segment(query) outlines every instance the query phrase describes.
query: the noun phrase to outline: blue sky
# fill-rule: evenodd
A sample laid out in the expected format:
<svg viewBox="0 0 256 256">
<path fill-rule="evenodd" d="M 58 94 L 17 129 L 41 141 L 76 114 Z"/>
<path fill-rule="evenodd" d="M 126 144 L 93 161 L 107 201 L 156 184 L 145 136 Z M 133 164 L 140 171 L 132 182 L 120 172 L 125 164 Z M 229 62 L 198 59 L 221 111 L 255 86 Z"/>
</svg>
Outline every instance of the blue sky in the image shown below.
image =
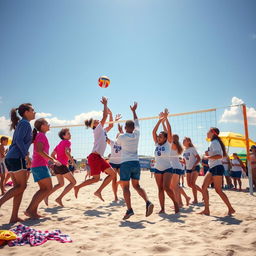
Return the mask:
<svg viewBox="0 0 256 256">
<path fill-rule="evenodd" d="M 61 120 L 74 120 L 75 116 L 92 111 L 99 111 L 103 108 L 99 102 L 101 95 L 109 96 L 109 104 L 114 113 L 120 112 L 125 119 L 130 118 L 129 105 L 135 100 L 139 102 L 138 114 L 142 117 L 157 115 L 164 107 L 168 107 L 172 113 L 176 113 L 230 105 L 233 97 L 237 97 L 253 109 L 251 116 L 256 119 L 255 108 L 256 80 L 256 2 L 252 0 L 245 1 L 235 0 L 190 0 L 73 0 L 22 0 L 1 0 L 0 5 L 0 115 L 2 122 L 8 120 L 10 109 L 24 102 L 32 102 L 37 112 L 47 113 Z M 111 85 L 106 90 L 97 86 L 97 78 L 103 74 L 111 78 Z M 235 124 L 224 128 L 242 131 Z M 2 125 L 0 133 L 5 132 Z M 249 129 L 255 131 L 255 125 Z M 256 139 L 255 133 L 250 136 Z"/>
</svg>

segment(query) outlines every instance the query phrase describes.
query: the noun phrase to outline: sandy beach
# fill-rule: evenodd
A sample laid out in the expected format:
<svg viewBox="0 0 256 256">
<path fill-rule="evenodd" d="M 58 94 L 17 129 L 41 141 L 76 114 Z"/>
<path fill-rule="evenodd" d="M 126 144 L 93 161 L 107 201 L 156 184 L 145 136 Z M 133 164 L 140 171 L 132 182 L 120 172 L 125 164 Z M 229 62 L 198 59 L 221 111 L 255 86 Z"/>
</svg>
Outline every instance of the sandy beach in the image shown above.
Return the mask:
<svg viewBox="0 0 256 256">
<path fill-rule="evenodd" d="M 211 216 L 203 216 L 196 214 L 203 208 L 203 204 L 185 206 L 179 214 L 174 214 L 171 201 L 166 197 L 166 215 L 157 215 L 160 209 L 158 201 L 157 190 L 154 178 L 150 178 L 150 172 L 142 171 L 141 184 L 147 192 L 150 200 L 155 204 L 154 213 L 146 219 L 145 214 L 145 204 L 132 188 L 132 202 L 135 213 L 129 220 L 123 222 L 122 218 L 126 210 L 121 189 L 118 190 L 119 202 L 113 202 L 114 197 L 110 185 L 103 191 L 104 203 L 92 194 L 100 183 L 82 188 L 79 193 L 78 199 L 75 199 L 73 191 L 64 198 L 64 209 L 57 205 L 54 200 L 59 195 L 60 189 L 50 197 L 48 209 L 43 202 L 40 206 L 40 213 L 44 214 L 46 218 L 35 220 L 26 220 L 23 224 L 36 229 L 47 230 L 59 229 L 65 234 L 71 235 L 73 243 L 60 243 L 56 241 L 48 241 L 41 246 L 33 247 L 27 245 L 19 247 L 12 247 L 6 246 L 0 251 L 2 255 L 22 256 L 37 255 L 47 256 L 52 255 L 56 256 L 63 255 L 156 255 L 224 255 L 228 256 L 235 255 L 255 255 L 256 245 L 256 238 L 255 234 L 256 226 L 256 197 L 244 192 L 226 191 L 228 196 L 236 211 L 234 216 L 225 216 L 227 209 L 213 189 L 209 189 Z M 12 203 L 11 199 L 0 209 L 0 229 L 9 229 L 17 225 L 8 224 Z M 19 211 L 23 213 L 30 201 L 33 193 L 38 189 L 31 176 Z M 85 173 L 75 173 L 75 177 L 79 183 L 84 179 Z M 243 189 L 248 185 L 248 181 L 243 179 Z M 185 188 L 186 192 L 191 196 L 191 189 Z M 204 177 L 199 177 L 198 184 L 202 183 Z M 57 178 L 53 177 L 54 184 Z M 26 218 L 23 214 L 19 216 Z"/>
</svg>

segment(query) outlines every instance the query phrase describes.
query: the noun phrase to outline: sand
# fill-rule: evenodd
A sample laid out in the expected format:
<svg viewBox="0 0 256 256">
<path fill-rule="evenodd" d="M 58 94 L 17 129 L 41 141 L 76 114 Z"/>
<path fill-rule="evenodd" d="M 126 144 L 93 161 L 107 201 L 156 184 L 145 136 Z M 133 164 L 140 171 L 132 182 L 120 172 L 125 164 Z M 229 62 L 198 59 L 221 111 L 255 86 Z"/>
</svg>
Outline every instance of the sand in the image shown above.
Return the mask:
<svg viewBox="0 0 256 256">
<path fill-rule="evenodd" d="M 213 189 L 209 189 L 211 216 L 202 216 L 195 213 L 203 209 L 203 204 L 185 206 L 179 214 L 174 214 L 171 201 L 166 197 L 166 215 L 157 215 L 160 209 L 158 201 L 157 190 L 154 178 L 150 178 L 150 172 L 143 171 L 141 179 L 141 185 L 147 192 L 150 199 L 155 205 L 153 214 L 145 218 L 145 203 L 132 188 L 131 192 L 133 208 L 136 214 L 126 221 L 121 220 L 126 209 L 122 195 L 121 187 L 118 193 L 120 199 L 117 203 L 113 202 L 114 197 L 110 185 L 103 191 L 104 203 L 92 194 L 99 185 L 99 183 L 82 188 L 79 193 L 78 199 L 74 198 L 73 190 L 64 199 L 65 207 L 61 208 L 54 201 L 61 191 L 56 192 L 50 197 L 48 209 L 43 202 L 40 206 L 40 212 L 48 218 L 36 220 L 26 220 L 23 224 L 42 230 L 49 230 L 60 229 L 63 233 L 71 235 L 72 243 L 60 243 L 56 241 L 49 241 L 40 246 L 34 247 L 27 245 L 19 247 L 10 247 L 6 246 L 0 250 L 1 255 L 25 256 L 34 255 L 55 255 L 123 255 L 187 255 L 228 255 L 256 255 L 256 197 L 244 192 L 225 191 L 237 213 L 232 216 L 225 216 L 227 209 Z M 7 225 L 11 211 L 12 201 L 10 200 L 0 208 L 0 229 L 9 229 L 16 225 Z M 20 217 L 24 217 L 23 212 L 29 203 L 33 194 L 37 189 L 37 185 L 31 177 L 24 195 L 20 210 Z M 84 178 L 84 173 L 76 173 L 75 177 L 79 184 Z M 185 188 L 186 192 L 191 196 L 191 189 Z M 198 184 L 202 184 L 203 177 L 199 177 Z M 247 187 L 247 180 L 243 180 L 243 187 Z M 53 177 L 54 184 L 57 178 Z"/>
</svg>

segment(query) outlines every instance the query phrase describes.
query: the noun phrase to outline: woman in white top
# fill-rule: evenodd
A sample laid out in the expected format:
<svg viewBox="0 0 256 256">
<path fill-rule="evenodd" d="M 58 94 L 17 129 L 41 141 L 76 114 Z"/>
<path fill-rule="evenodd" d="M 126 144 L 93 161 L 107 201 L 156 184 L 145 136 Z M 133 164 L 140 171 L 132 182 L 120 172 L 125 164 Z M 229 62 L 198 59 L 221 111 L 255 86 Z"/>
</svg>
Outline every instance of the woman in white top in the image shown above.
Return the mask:
<svg viewBox="0 0 256 256">
<path fill-rule="evenodd" d="M 233 180 L 234 184 L 234 189 L 237 190 L 237 182 L 239 185 L 239 191 L 243 190 L 242 189 L 242 184 L 241 180 L 242 172 L 245 168 L 245 167 L 242 162 L 239 158 L 237 154 L 235 153 L 233 153 L 233 159 L 231 161 L 231 165 L 232 167 L 231 172 L 231 176 Z"/>
<path fill-rule="evenodd" d="M 103 112 L 103 116 L 101 121 L 92 119 L 85 120 L 85 126 L 88 128 L 92 128 L 94 136 L 94 145 L 91 153 L 88 157 L 88 163 L 90 167 L 90 174 L 93 178 L 86 180 L 80 184 L 74 187 L 75 197 L 77 198 L 79 190 L 83 187 L 95 183 L 99 181 L 101 172 L 105 172 L 107 176 L 103 181 L 101 185 L 94 194 L 103 201 L 104 200 L 101 194 L 102 190 L 115 178 L 116 174 L 112 167 L 106 161 L 103 157 L 106 147 L 106 141 L 107 133 L 113 126 L 112 120 L 113 121 L 112 113 L 107 105 L 108 101 L 106 97 L 102 97 L 101 103 L 102 103 L 104 107 Z M 110 118 L 110 122 L 109 127 L 103 128 L 107 119 L 108 114 Z"/>
<path fill-rule="evenodd" d="M 205 176 L 202 188 L 203 195 L 205 206 L 205 208 L 200 214 L 210 215 L 209 203 L 209 199 L 208 186 L 213 182 L 216 193 L 219 195 L 228 208 L 228 215 L 232 215 L 235 211 L 231 205 L 227 196 L 222 190 L 222 177 L 224 172 L 224 168 L 222 162 L 223 155 L 226 156 L 226 152 L 225 147 L 218 135 L 220 130 L 217 128 L 210 128 L 207 134 L 207 136 L 211 141 L 208 151 L 205 152 L 205 158 L 209 158 L 209 170 Z"/>
<path fill-rule="evenodd" d="M 182 166 L 180 162 L 180 156 L 182 153 L 183 149 L 179 141 L 179 136 L 176 134 L 172 134 L 171 126 L 170 125 L 169 122 L 167 124 L 167 117 L 163 122 L 163 126 L 165 131 L 167 131 L 165 124 L 170 126 L 170 128 L 169 126 L 170 134 L 170 152 L 172 171 L 172 175 L 171 182 L 170 186 L 173 191 L 175 196 L 175 199 L 178 203 L 180 208 L 181 207 L 183 206 L 181 195 L 183 195 L 186 200 L 186 204 L 188 207 L 191 198 L 186 194 L 182 187 L 179 186 L 179 183 L 180 177 L 183 173 Z M 165 111 L 167 116 L 169 114 L 167 108 Z"/>
<path fill-rule="evenodd" d="M 170 150 L 172 139 L 171 129 L 169 122 L 167 118 L 168 114 L 168 110 L 159 114 L 159 119 L 152 132 L 154 142 L 156 147 L 155 150 L 155 158 L 154 175 L 158 189 L 158 196 L 161 209 L 158 214 L 165 213 L 165 196 L 164 191 L 171 198 L 174 204 L 175 213 L 179 212 L 179 208 L 178 204 L 175 199 L 174 193 L 170 188 L 171 179 L 172 175 L 172 169 L 170 157 Z M 157 132 L 160 124 L 164 122 L 166 120 L 167 131 L 161 131 L 158 135 Z"/>
<path fill-rule="evenodd" d="M 194 198 L 193 204 L 197 204 L 198 202 L 197 195 L 197 191 L 202 192 L 201 188 L 197 185 L 196 186 L 196 181 L 198 177 L 200 169 L 199 163 L 201 159 L 190 138 L 189 137 L 185 137 L 183 141 L 183 145 L 185 149 L 183 153 L 183 157 L 185 161 L 186 169 L 186 174 L 187 182 L 188 186 L 192 188 L 192 190 Z"/>
</svg>

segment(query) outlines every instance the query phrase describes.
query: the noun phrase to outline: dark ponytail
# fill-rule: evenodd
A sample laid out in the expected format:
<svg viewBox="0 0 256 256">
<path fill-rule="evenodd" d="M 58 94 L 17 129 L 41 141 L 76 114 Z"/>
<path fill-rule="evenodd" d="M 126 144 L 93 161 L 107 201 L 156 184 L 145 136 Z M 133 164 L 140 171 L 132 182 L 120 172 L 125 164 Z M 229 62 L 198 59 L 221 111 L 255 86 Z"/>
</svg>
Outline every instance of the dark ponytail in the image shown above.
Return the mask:
<svg viewBox="0 0 256 256">
<path fill-rule="evenodd" d="M 93 120 L 91 117 L 90 119 L 86 119 L 84 123 L 85 123 L 86 128 L 90 128 L 92 124 Z"/>
<path fill-rule="evenodd" d="M 11 130 L 16 129 L 17 125 L 20 120 L 20 119 L 17 114 L 17 110 L 18 112 L 18 114 L 22 117 L 23 117 L 25 112 L 30 110 L 32 106 L 32 104 L 30 103 L 23 103 L 25 104 L 21 104 L 18 108 L 13 108 L 10 113 L 11 122 L 10 129 Z"/>
<path fill-rule="evenodd" d="M 36 120 L 34 124 L 33 135 L 32 139 L 32 143 L 33 143 L 37 135 L 38 131 L 41 132 L 41 126 L 47 122 L 44 118 L 40 118 Z"/>
<path fill-rule="evenodd" d="M 218 128 L 214 127 L 213 127 L 210 129 L 213 134 L 214 134 L 211 140 L 211 141 L 216 140 L 220 143 L 223 153 L 223 157 L 224 156 L 226 157 L 227 155 L 225 146 L 220 137 L 218 136 L 220 132 Z"/>
</svg>

